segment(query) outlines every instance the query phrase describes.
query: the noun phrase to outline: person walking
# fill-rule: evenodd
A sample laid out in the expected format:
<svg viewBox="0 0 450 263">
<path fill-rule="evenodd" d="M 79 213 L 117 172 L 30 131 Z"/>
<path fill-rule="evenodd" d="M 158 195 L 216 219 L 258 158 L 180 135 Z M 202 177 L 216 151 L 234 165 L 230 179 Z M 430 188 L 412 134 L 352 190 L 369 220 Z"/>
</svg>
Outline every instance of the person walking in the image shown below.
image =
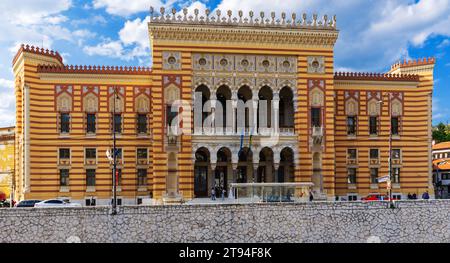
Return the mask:
<svg viewBox="0 0 450 263">
<path fill-rule="evenodd" d="M 314 199 L 314 197 L 312 191 L 310 191 L 309 194 L 309 200 L 311 203 Z"/>
<path fill-rule="evenodd" d="M 224 188 L 222 188 L 221 195 L 222 202 L 223 202 L 225 198 L 225 194 L 226 192 Z"/>
<path fill-rule="evenodd" d="M 211 200 L 215 201 L 216 199 L 215 187 L 214 186 L 211 190 Z"/>
<path fill-rule="evenodd" d="M 428 191 L 427 191 L 422 195 L 422 199 L 427 200 L 431 199 L 430 198 Z"/>
</svg>

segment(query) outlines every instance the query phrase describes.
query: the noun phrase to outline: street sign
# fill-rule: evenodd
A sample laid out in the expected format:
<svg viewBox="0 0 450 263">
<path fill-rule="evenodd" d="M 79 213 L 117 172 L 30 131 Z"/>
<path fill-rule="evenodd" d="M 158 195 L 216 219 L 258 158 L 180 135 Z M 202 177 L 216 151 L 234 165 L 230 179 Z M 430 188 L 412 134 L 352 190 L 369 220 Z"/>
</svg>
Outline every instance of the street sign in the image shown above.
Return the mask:
<svg viewBox="0 0 450 263">
<path fill-rule="evenodd" d="M 387 176 L 379 177 L 378 179 L 378 183 L 388 182 L 390 180 L 390 176 L 388 174 Z"/>
</svg>

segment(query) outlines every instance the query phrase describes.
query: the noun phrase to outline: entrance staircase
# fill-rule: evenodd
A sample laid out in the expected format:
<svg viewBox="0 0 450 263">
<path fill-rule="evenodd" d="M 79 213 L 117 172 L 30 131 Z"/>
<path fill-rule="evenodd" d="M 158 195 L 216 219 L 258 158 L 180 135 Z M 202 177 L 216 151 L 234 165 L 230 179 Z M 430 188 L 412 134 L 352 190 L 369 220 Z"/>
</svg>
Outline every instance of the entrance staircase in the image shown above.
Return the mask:
<svg viewBox="0 0 450 263">
<path fill-rule="evenodd" d="M 184 202 L 182 194 L 178 193 L 166 193 L 162 198 L 163 204 L 166 205 L 174 205 L 183 204 Z"/>
</svg>

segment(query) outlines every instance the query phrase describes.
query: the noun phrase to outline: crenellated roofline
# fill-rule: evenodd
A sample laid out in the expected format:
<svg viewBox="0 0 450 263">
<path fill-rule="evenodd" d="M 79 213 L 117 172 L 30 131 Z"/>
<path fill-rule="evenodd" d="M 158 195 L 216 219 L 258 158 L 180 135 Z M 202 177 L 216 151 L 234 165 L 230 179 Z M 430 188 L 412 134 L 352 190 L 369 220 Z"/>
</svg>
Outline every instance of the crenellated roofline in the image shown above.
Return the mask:
<svg viewBox="0 0 450 263">
<path fill-rule="evenodd" d="M 54 58 L 58 60 L 62 65 L 63 63 L 63 59 L 60 54 L 56 51 L 51 50 L 37 47 L 28 45 L 22 44 L 13 59 L 12 64 L 13 66 L 23 52 L 27 52 L 39 55 L 41 55 Z"/>
<path fill-rule="evenodd" d="M 403 62 L 399 61 L 391 66 L 391 68 L 390 72 L 397 70 L 401 68 L 415 67 L 420 66 L 433 65 L 436 63 L 436 59 L 434 57 L 431 57 L 427 58 L 410 60 L 406 60 L 406 58 Z"/>
<path fill-rule="evenodd" d="M 152 73 L 152 69 L 148 67 L 130 67 L 124 66 L 126 67 L 120 66 L 103 66 L 69 65 L 60 66 L 50 65 L 38 65 L 37 70 L 40 73 L 62 73 L 85 74 L 118 74 L 141 75 L 148 75 Z"/>
<path fill-rule="evenodd" d="M 350 72 L 335 72 L 334 76 L 334 80 L 351 80 L 374 81 L 400 81 L 415 82 L 419 82 L 420 80 L 420 76 L 415 74 L 395 74 L 373 73 Z"/>
</svg>

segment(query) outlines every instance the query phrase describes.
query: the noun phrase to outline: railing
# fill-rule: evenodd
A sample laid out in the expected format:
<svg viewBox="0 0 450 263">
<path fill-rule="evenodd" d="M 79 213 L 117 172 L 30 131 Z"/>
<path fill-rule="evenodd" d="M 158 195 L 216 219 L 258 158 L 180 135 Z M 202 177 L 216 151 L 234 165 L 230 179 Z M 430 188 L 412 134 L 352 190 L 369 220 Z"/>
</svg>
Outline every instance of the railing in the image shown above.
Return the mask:
<svg viewBox="0 0 450 263">
<path fill-rule="evenodd" d="M 295 131 L 294 128 L 293 128 L 289 127 L 291 128 L 279 128 L 279 131 L 280 135 L 294 135 Z"/>
<path fill-rule="evenodd" d="M 207 135 L 230 136 L 239 136 L 243 134 L 249 136 L 253 131 L 254 135 L 264 136 L 270 136 L 276 134 L 274 128 L 259 128 L 256 130 L 252 128 L 238 128 L 236 132 L 232 127 L 219 127 L 215 128 L 211 127 L 199 127 L 194 129 L 194 135 Z M 283 136 L 291 136 L 295 135 L 295 128 L 279 128 L 278 135 Z"/>
<path fill-rule="evenodd" d="M 239 203 L 272 203 L 276 202 L 281 203 L 304 202 L 309 200 L 309 193 L 314 184 L 312 183 L 239 183 L 230 184 L 229 198 L 235 200 Z"/>
</svg>

